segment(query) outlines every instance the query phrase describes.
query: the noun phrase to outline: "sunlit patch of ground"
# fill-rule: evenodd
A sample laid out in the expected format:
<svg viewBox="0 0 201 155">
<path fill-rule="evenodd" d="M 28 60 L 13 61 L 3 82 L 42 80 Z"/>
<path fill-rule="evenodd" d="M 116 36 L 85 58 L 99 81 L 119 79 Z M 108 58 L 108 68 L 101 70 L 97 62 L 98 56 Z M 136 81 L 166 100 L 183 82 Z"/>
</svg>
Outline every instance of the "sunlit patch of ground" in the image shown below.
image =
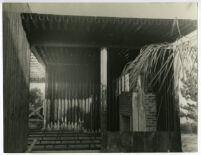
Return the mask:
<svg viewBox="0 0 201 155">
<path fill-rule="evenodd" d="M 198 148 L 197 143 L 197 134 L 181 134 L 182 146 L 183 153 L 184 152 L 197 152 L 198 149 L 197 146 Z"/>
</svg>

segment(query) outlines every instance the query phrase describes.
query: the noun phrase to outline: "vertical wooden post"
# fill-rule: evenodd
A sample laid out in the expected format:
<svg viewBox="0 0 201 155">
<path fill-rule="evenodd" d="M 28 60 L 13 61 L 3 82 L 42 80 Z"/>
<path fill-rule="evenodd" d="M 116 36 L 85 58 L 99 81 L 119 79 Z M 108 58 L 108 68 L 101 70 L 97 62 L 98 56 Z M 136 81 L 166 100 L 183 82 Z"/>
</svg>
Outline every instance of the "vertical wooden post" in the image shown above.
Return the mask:
<svg viewBox="0 0 201 155">
<path fill-rule="evenodd" d="M 47 70 L 45 66 L 45 94 L 43 102 L 43 113 L 44 119 L 43 122 L 44 120 L 43 129 L 46 129 L 47 123 Z"/>
<path fill-rule="evenodd" d="M 100 57 L 100 62 L 101 78 L 100 83 L 101 81 L 101 87 L 99 88 L 101 88 L 100 92 L 101 90 L 100 97 L 100 114 L 101 122 L 100 126 L 101 124 L 102 140 L 102 150 L 104 151 L 106 147 L 107 143 L 106 139 L 107 123 L 107 48 L 101 48 Z"/>
<path fill-rule="evenodd" d="M 47 82 L 47 74 L 46 72 L 45 81 L 45 90 L 44 103 L 45 101 L 44 108 L 44 129 L 46 129 L 48 121 L 46 120 L 48 120 L 47 115 L 48 117 L 47 113 L 48 115 L 48 108 L 47 110 L 48 106 L 48 100 L 46 92 L 47 94 L 47 88 L 48 88 L 47 84 L 46 80 Z"/>
</svg>

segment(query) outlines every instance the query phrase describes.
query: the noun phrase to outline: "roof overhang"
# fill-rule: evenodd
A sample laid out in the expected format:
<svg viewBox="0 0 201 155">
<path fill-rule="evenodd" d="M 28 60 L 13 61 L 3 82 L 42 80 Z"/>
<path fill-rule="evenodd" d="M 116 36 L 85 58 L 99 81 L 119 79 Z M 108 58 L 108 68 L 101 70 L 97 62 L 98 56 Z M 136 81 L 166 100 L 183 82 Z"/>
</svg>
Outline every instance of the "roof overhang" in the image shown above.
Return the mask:
<svg viewBox="0 0 201 155">
<path fill-rule="evenodd" d="M 70 2 L 60 3 L 62 2 L 54 3 L 29 3 L 29 6 L 32 12 L 33 13 L 46 14 L 63 15 L 86 16 L 90 16 L 111 17 L 134 18 L 143 18 L 166 19 L 174 19 L 175 17 L 179 19 L 197 19 L 197 14 L 198 10 L 196 0 L 193 2 L 147 2 L 111 2 Z"/>
<path fill-rule="evenodd" d="M 22 14 L 22 19 L 23 25 L 27 34 L 28 39 L 31 45 L 36 46 L 40 45 L 49 46 L 69 46 L 73 47 L 78 46 L 91 46 L 100 47 L 104 46 L 109 47 L 140 47 L 146 44 L 155 43 L 168 42 L 172 42 L 176 40 L 179 36 L 178 30 L 173 19 L 153 19 L 131 18 L 104 17 L 77 16 L 64 16 L 56 15 L 34 14 Z M 178 22 L 180 31 L 183 36 L 191 32 L 197 28 L 197 20 L 189 20 L 179 19 Z"/>
<path fill-rule="evenodd" d="M 22 13 L 22 21 L 27 37 L 32 49 L 36 49 L 35 50 L 36 55 L 41 48 L 71 48 L 71 52 L 73 48 L 99 48 L 103 47 L 114 48 L 136 48 L 138 49 L 147 44 L 156 43 L 169 42 L 173 42 L 180 37 L 179 31 L 183 36 L 188 34 L 197 28 L 197 21 L 195 20 L 178 19 L 178 28 L 175 20 L 171 19 L 156 19 L 134 18 L 103 17 L 83 16 L 73 16 L 51 15 L 44 14 Z"/>
</svg>

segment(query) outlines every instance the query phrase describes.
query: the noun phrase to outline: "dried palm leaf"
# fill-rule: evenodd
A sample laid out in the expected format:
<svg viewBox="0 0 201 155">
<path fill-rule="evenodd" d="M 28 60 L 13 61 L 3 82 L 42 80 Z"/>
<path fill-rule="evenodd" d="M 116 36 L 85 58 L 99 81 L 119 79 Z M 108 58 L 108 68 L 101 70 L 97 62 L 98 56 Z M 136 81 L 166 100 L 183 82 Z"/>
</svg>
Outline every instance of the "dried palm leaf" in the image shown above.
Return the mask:
<svg viewBox="0 0 201 155">
<path fill-rule="evenodd" d="M 173 70 L 174 70 L 171 79 L 175 81 L 175 88 L 176 90 L 178 86 L 181 73 L 184 74 L 186 70 L 192 70 L 196 67 L 195 65 L 197 61 L 197 48 L 190 43 L 192 42 L 188 41 L 183 42 L 181 41 L 176 41 L 176 43 L 169 43 L 153 44 L 144 46 L 140 51 L 140 53 L 136 58 L 136 59 L 128 63 L 123 70 L 122 75 L 122 76 L 128 73 L 130 74 L 130 86 L 132 90 L 135 85 L 136 81 L 136 79 L 139 75 L 143 73 L 144 74 L 146 78 L 151 77 L 150 85 L 160 81 L 161 88 L 167 79 Z"/>
</svg>

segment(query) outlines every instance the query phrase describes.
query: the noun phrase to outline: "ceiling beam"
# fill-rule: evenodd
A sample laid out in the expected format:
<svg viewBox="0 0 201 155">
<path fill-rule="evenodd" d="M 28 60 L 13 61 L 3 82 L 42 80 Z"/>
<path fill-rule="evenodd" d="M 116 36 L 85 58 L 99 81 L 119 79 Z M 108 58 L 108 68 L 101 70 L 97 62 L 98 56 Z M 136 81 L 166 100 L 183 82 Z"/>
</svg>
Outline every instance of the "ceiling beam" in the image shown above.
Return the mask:
<svg viewBox="0 0 201 155">
<path fill-rule="evenodd" d="M 103 47 L 112 48 L 126 48 L 135 49 L 139 49 L 143 46 L 128 45 L 124 45 L 112 44 L 108 44 L 100 45 L 102 44 L 84 43 L 74 43 L 62 42 L 64 43 L 60 42 L 51 42 L 42 41 L 38 42 L 34 42 L 33 44 L 33 41 L 31 47 L 41 46 L 50 47 L 74 47 L 89 48 L 99 48 Z"/>
</svg>

